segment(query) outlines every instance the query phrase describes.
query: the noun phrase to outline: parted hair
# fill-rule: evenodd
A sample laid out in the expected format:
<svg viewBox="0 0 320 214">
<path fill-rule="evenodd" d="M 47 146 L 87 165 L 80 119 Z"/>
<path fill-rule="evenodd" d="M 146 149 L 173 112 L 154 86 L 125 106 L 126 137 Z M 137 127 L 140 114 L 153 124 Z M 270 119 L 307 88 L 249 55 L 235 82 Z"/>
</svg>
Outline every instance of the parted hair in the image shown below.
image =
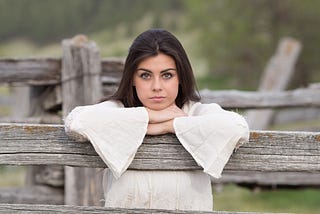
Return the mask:
<svg viewBox="0 0 320 214">
<path fill-rule="evenodd" d="M 142 104 L 138 98 L 135 87 L 133 85 L 133 78 L 139 64 L 143 60 L 149 57 L 158 55 L 160 53 L 167 55 L 173 58 L 176 64 L 177 72 L 179 80 L 179 89 L 175 104 L 180 108 L 188 101 L 200 101 L 200 96 L 197 90 L 193 71 L 189 60 L 183 47 L 177 38 L 169 32 L 163 29 L 151 29 L 142 33 L 135 39 L 130 47 L 124 66 L 123 75 L 117 90 L 109 99 L 121 101 L 125 107 L 135 107 L 142 106 Z"/>
</svg>

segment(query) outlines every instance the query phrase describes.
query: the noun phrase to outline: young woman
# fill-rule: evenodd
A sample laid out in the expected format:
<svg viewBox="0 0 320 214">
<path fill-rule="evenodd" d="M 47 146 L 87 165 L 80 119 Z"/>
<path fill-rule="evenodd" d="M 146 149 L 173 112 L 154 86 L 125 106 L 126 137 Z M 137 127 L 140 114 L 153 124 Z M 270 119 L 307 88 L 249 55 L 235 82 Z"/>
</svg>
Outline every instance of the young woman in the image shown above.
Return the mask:
<svg viewBox="0 0 320 214">
<path fill-rule="evenodd" d="M 77 107 L 69 114 L 65 121 L 66 132 L 73 136 L 79 136 L 90 141 L 99 155 L 108 166 L 104 174 L 104 181 L 105 207 L 139 208 L 176 209 L 187 210 L 213 210 L 213 203 L 210 176 L 218 178 L 232 153 L 235 147 L 248 140 L 249 136 L 248 126 L 243 117 L 236 113 L 224 110 L 218 104 L 203 104 L 199 103 L 200 98 L 197 92 L 192 69 L 184 49 L 176 37 L 167 31 L 159 29 L 152 29 L 144 32 L 137 37 L 131 46 L 125 63 L 123 76 L 117 91 L 110 99 L 99 104 Z M 174 133 L 184 147 L 204 170 L 184 171 L 136 171 L 127 169 L 143 140 L 145 135 L 158 135 L 166 133 Z"/>
</svg>

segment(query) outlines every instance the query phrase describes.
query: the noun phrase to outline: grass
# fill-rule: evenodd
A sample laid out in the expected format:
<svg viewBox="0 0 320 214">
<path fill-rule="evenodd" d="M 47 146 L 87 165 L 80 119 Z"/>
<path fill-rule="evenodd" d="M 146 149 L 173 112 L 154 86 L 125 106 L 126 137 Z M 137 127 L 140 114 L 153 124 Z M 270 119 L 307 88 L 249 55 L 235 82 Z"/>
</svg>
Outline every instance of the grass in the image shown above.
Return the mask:
<svg viewBox="0 0 320 214">
<path fill-rule="evenodd" d="M 0 166 L 0 187 L 12 187 L 23 186 L 24 183 L 25 167 L 13 166 Z"/>
<path fill-rule="evenodd" d="M 276 124 L 269 127 L 270 130 L 312 130 L 316 131 L 320 130 L 320 119 L 315 118 L 314 120 L 301 121 L 297 121 L 293 123 Z"/>
<path fill-rule="evenodd" d="M 259 212 L 263 212 L 300 213 L 308 213 L 313 214 L 320 213 L 320 189 L 304 189 L 300 190 L 292 189 L 287 189 L 269 190 L 258 192 L 253 192 L 245 188 L 239 187 L 235 185 L 225 185 L 221 192 L 214 191 L 214 210 L 226 211 Z"/>
</svg>

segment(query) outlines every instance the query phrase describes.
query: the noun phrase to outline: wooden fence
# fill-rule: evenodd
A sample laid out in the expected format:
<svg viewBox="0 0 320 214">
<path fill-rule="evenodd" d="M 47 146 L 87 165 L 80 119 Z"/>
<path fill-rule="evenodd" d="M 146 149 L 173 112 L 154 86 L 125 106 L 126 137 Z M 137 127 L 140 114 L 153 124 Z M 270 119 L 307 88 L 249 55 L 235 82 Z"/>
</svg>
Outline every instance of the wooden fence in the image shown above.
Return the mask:
<svg viewBox="0 0 320 214">
<path fill-rule="evenodd" d="M 0 83 L 20 84 L 29 85 L 30 106 L 28 118 L 1 118 L 6 122 L 28 121 L 26 125 L 9 123 L 0 125 L 0 164 L 17 165 L 38 165 L 28 170 L 28 182 L 33 188 L 34 192 L 30 194 L 30 186 L 20 189 L 0 191 L 0 198 L 5 199 L 4 194 L 9 192 L 11 202 L 22 203 L 32 203 L 82 205 L 101 205 L 100 200 L 102 196 L 100 182 L 101 176 L 97 179 L 95 175 L 99 174 L 99 170 L 91 169 L 79 169 L 79 167 L 101 168 L 105 166 L 89 144 L 76 142 L 65 135 L 62 125 L 33 125 L 28 123 L 61 123 L 61 118 L 77 105 L 83 105 L 97 102 L 104 96 L 112 94 L 116 89 L 122 74 L 123 61 L 118 59 L 100 59 L 99 51 L 95 43 L 81 37 L 76 37 L 71 40 L 62 41 L 63 55 L 62 59 L 47 58 L 37 59 L 0 59 Z M 242 147 L 235 153 L 227 164 L 224 176 L 230 175 L 234 178 L 225 182 L 241 182 L 236 179 L 248 182 L 257 182 L 267 175 L 275 176 L 273 173 L 285 173 L 290 176 L 300 174 L 318 181 L 320 176 L 319 143 L 320 139 L 319 132 L 290 132 L 268 131 L 251 131 L 250 142 Z M 253 108 L 320 107 L 319 87 L 273 93 L 267 92 L 220 91 L 201 91 L 204 103 L 216 102 L 226 108 L 241 109 Z M 130 166 L 131 169 L 161 169 L 176 170 L 199 169 L 191 157 L 182 147 L 173 135 L 167 135 L 159 137 L 146 137 L 133 162 Z M 0 205 L 0 211 L 5 209 L 13 212 L 25 209 L 33 211 L 39 210 L 44 211 L 63 210 L 89 212 L 93 210 L 100 212 L 122 212 L 122 209 L 95 208 L 72 206 L 40 206 L 36 207 L 25 205 Z M 243 176 L 254 172 L 260 174 L 264 175 L 248 179 Z M 65 180 L 62 169 L 57 166 L 77 166 L 65 170 Z M 139 212 L 144 210 L 126 210 L 130 212 Z M 18 195 L 26 196 L 19 200 Z M 44 200 L 35 200 L 40 198 Z"/>
<path fill-rule="evenodd" d="M 9 124 L 0 124 L 0 131 L 2 135 L 0 143 L 0 164 L 15 165 L 64 165 L 80 167 L 87 167 L 102 168 L 106 167 L 102 160 L 98 156 L 89 142 L 76 142 L 65 134 L 64 129 L 62 125 L 51 125 Z M 290 132 L 268 131 L 252 131 L 250 137 L 250 142 L 241 147 L 232 156 L 225 168 L 226 172 L 240 171 L 245 172 L 304 172 L 309 173 L 316 172 L 320 172 L 320 133 L 310 132 Z M 164 136 L 147 136 L 139 149 L 129 169 L 144 170 L 188 170 L 201 169 L 195 162 L 191 156 L 185 150 L 174 135 L 166 135 Z M 43 206 L 42 209 L 54 208 Z M 11 205 L 5 205 L 6 208 L 11 207 Z M 18 205 L 24 208 L 28 207 L 27 206 Z M 67 209 L 79 209 L 73 207 Z M 57 210 L 62 209 L 59 206 Z M 12 205 L 16 210 L 15 205 Z"/>
</svg>

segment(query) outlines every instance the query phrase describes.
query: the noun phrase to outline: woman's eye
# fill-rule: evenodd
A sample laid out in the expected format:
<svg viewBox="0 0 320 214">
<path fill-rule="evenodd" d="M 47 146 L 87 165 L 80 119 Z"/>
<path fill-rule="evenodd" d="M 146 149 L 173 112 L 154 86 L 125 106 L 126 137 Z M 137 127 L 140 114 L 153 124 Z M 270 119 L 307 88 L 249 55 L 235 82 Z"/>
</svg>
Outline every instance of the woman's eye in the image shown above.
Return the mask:
<svg viewBox="0 0 320 214">
<path fill-rule="evenodd" d="M 149 79 L 150 78 L 150 74 L 148 73 L 143 73 L 139 76 L 143 79 Z"/>
<path fill-rule="evenodd" d="M 170 73 L 164 73 L 163 76 L 164 79 L 170 79 L 173 75 Z"/>
</svg>

